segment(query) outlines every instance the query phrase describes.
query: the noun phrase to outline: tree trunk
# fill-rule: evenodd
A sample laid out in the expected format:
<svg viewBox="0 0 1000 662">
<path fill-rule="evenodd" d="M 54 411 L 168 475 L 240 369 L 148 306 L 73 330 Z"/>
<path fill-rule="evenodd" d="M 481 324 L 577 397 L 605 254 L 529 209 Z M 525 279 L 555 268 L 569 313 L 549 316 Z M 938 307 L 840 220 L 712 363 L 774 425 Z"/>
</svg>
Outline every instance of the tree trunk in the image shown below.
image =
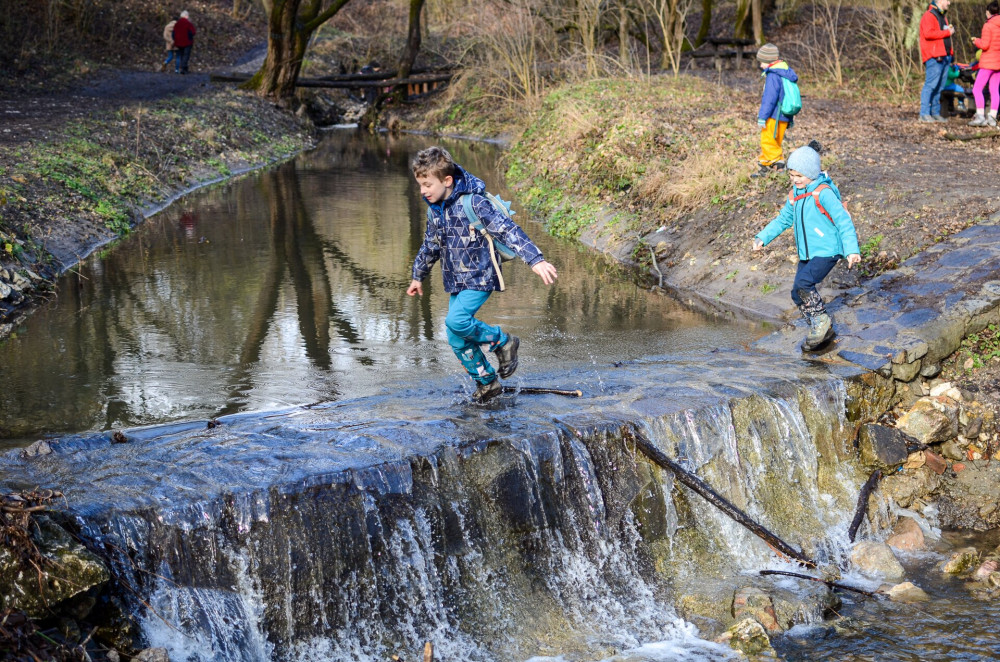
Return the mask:
<svg viewBox="0 0 1000 662">
<path fill-rule="evenodd" d="M 752 24 L 754 41 L 758 46 L 763 45 L 764 41 L 763 35 L 762 12 L 762 5 L 761 0 L 751 0 L 751 4 Z"/>
<path fill-rule="evenodd" d="M 261 0 L 268 13 L 268 52 L 261 69 L 242 87 L 256 91 L 260 96 L 281 99 L 289 99 L 294 95 L 296 82 L 300 73 L 303 59 L 312 35 L 318 27 L 335 15 L 350 0 L 336 0 L 324 9 L 322 0 Z"/>
<path fill-rule="evenodd" d="M 700 26 L 695 40 L 694 47 L 697 48 L 705 42 L 709 35 L 711 24 L 713 5 L 713 0 L 702 0 L 702 14 Z"/>
<path fill-rule="evenodd" d="M 409 17 L 409 25 L 407 39 L 405 49 L 399 63 L 397 78 L 404 79 L 408 77 L 418 55 L 421 44 L 421 32 L 420 19 L 425 0 L 410 0 Z"/>
<path fill-rule="evenodd" d="M 751 0 L 737 0 L 736 5 L 736 12 L 734 28 L 734 37 L 741 39 L 747 37 L 747 24 L 751 11 Z"/>
</svg>

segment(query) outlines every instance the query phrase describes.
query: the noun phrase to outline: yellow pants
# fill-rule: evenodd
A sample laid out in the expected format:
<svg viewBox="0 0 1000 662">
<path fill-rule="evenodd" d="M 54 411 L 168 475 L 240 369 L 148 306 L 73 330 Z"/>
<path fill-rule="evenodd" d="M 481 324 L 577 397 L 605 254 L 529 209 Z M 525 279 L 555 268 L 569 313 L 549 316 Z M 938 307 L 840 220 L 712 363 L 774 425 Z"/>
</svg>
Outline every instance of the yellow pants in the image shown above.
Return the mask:
<svg viewBox="0 0 1000 662">
<path fill-rule="evenodd" d="M 763 166 L 769 166 L 782 159 L 782 141 L 789 122 L 777 122 L 777 129 L 775 128 L 776 120 L 770 117 L 763 128 L 761 128 L 761 152 L 758 158 L 759 164 Z"/>
</svg>

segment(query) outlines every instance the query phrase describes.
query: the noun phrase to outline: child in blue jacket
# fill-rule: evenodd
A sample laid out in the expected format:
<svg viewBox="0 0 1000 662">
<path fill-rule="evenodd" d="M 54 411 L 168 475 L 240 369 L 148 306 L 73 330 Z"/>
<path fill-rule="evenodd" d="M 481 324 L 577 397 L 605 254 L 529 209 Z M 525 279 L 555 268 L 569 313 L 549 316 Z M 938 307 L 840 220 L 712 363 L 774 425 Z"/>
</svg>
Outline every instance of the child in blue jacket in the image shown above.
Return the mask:
<svg viewBox="0 0 1000 662">
<path fill-rule="evenodd" d="M 756 57 L 765 82 L 758 114 L 757 122 L 761 132 L 760 138 L 761 152 L 758 158 L 759 170 L 750 176 L 757 177 L 766 175 L 771 168 L 780 169 L 784 167 L 782 145 L 785 132 L 794 119 L 781 113 L 782 100 L 784 95 L 783 77 L 794 83 L 798 80 L 797 74 L 780 57 L 779 49 L 776 45 L 768 43 L 759 48 Z"/>
<path fill-rule="evenodd" d="M 802 347 L 803 351 L 811 351 L 820 347 L 833 337 L 832 318 L 816 288 L 845 255 L 850 269 L 861 260 L 856 230 L 851 217 L 841 202 L 840 192 L 826 173 L 821 170 L 820 154 L 810 146 L 803 146 L 795 150 L 788 159 L 787 170 L 793 187 L 780 213 L 754 238 L 752 250 L 759 251 L 791 226 L 793 230 L 799 259 L 798 269 L 792 286 L 791 297 L 802 313 L 810 328 Z"/>
<path fill-rule="evenodd" d="M 462 197 L 469 196 L 473 210 L 490 236 L 511 248 L 547 285 L 555 281 L 557 272 L 519 226 L 493 206 L 485 194 L 485 184 L 453 161 L 451 155 L 442 147 L 432 147 L 418 152 L 410 166 L 420 187 L 421 195 L 430 207 L 425 237 L 412 266 L 412 280 L 406 292 L 410 296 L 423 294 L 421 283 L 429 274 L 434 263 L 440 260 L 445 291 L 450 294 L 449 309 L 445 322 L 449 344 L 477 386 L 473 399 L 481 404 L 501 393 L 502 387 L 496 372 L 484 355 L 480 345 L 486 344 L 498 357 L 499 377 L 506 379 L 515 373 L 518 363 L 519 337 L 504 333 L 499 326 L 490 326 L 474 317 L 492 293 L 504 289 L 500 264 L 492 255 L 488 237 L 476 232 L 465 212 Z"/>
</svg>

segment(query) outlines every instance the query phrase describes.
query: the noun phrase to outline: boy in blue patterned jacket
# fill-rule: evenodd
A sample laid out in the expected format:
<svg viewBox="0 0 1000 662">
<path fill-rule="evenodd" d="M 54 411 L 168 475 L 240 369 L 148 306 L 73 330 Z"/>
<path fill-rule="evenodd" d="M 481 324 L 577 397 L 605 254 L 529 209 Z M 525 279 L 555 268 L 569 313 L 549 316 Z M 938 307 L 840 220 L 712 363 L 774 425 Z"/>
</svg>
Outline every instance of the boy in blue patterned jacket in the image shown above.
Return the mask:
<svg viewBox="0 0 1000 662">
<path fill-rule="evenodd" d="M 500 327 L 487 325 L 474 317 L 493 291 L 504 290 L 499 261 L 492 259 L 488 238 L 475 231 L 463 208 L 462 196 L 471 196 L 472 207 L 488 234 L 512 249 L 547 285 L 555 281 L 557 272 L 517 224 L 495 208 L 485 195 L 485 184 L 453 161 L 451 155 L 442 147 L 432 147 L 418 152 L 411 165 L 422 195 L 430 207 L 424 240 L 414 261 L 411 282 L 406 292 L 410 296 L 423 294 L 421 283 L 429 274 L 434 263 L 441 259 L 444 288 L 450 295 L 446 324 L 448 341 L 456 355 L 477 385 L 473 398 L 477 402 L 486 402 L 503 391 L 496 372 L 483 353 L 481 345 L 486 344 L 498 356 L 499 376 L 505 379 L 513 375 L 518 363 L 519 337 L 504 333 Z"/>
<path fill-rule="evenodd" d="M 793 187 L 778 216 L 754 237 L 752 251 L 759 251 L 789 228 L 793 229 L 799 260 L 797 271 L 792 286 L 791 297 L 800 310 L 810 329 L 802 345 L 803 352 L 818 349 L 834 336 L 833 321 L 817 288 L 838 262 L 846 257 L 849 269 L 860 262 L 858 239 L 852 218 L 842 204 L 839 191 L 826 172 L 822 171 L 818 144 L 813 141 L 810 145 L 797 148 L 788 159 L 787 170 Z"/>
</svg>

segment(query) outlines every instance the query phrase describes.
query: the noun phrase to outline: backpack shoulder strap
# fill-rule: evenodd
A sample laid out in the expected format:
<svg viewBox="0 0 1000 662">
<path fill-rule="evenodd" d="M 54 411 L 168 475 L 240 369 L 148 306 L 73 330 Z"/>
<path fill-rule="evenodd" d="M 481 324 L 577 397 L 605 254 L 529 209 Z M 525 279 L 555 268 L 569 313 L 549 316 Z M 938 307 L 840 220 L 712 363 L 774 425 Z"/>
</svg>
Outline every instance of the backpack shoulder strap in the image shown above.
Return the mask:
<svg viewBox="0 0 1000 662">
<path fill-rule="evenodd" d="M 835 225 L 835 222 L 830 214 L 825 209 L 821 203 L 819 197 L 822 190 L 831 188 L 826 184 L 821 184 L 814 189 L 813 191 L 804 193 L 797 196 L 794 195 L 794 189 L 789 191 L 788 198 L 789 203 L 793 204 L 798 201 L 808 197 L 812 197 L 818 210 L 825 216 Z"/>
<path fill-rule="evenodd" d="M 468 222 L 476 231 L 483 232 L 485 229 L 479 217 L 474 208 L 472 200 L 472 193 L 468 194 L 463 194 L 461 197 L 462 205 Z"/>
</svg>

